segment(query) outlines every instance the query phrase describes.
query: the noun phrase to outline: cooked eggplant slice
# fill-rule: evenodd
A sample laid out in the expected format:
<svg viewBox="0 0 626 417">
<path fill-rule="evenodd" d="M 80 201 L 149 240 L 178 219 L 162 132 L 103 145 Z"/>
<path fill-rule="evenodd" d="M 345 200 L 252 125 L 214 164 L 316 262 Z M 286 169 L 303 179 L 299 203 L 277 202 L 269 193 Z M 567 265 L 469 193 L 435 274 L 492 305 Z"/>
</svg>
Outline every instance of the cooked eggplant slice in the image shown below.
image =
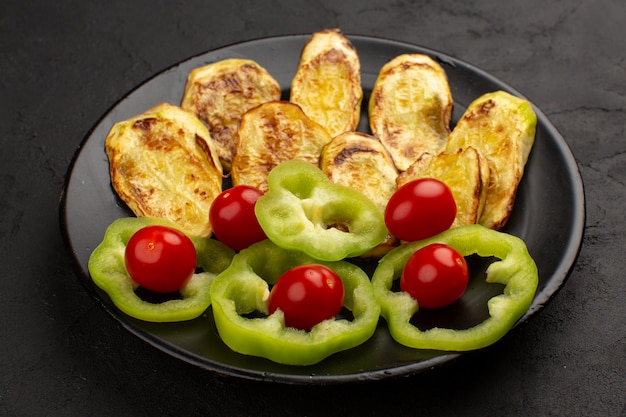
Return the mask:
<svg viewBox="0 0 626 417">
<path fill-rule="evenodd" d="M 479 220 L 480 224 L 493 229 L 501 229 L 506 223 L 512 211 L 518 186 L 523 174 L 528 157 L 534 143 L 537 118 L 530 103 L 503 91 L 498 91 L 481 96 L 472 102 L 450 135 L 446 150 L 448 154 L 471 146 L 481 151 L 488 161 L 490 169 L 490 180 L 484 209 Z"/>
<path fill-rule="evenodd" d="M 292 81 L 290 101 L 300 105 L 307 116 L 324 126 L 332 137 L 347 131 L 356 130 L 359 122 L 363 92 L 361 84 L 360 63 L 357 51 L 347 38 L 337 29 L 329 29 L 314 33 L 304 47 L 302 51 L 297 71 Z"/>
<path fill-rule="evenodd" d="M 396 180 L 398 172 L 387 151 L 376 137 L 359 132 L 346 132 L 334 138 L 328 145 L 323 148 L 320 160 L 320 167 L 334 183 L 351 187 L 360 191 L 370 198 L 383 212 L 389 199 L 396 189 Z"/>
<path fill-rule="evenodd" d="M 442 67 L 427 55 L 419 54 L 404 54 L 393 59 L 382 67 L 373 88 L 369 103 L 369 122 L 372 133 L 379 138 L 390 153 L 398 170 L 404 171 L 425 152 L 435 155 L 441 152 L 446 144 L 450 130 L 450 119 L 453 105 L 453 101 L 446 75 Z"/>
<path fill-rule="evenodd" d="M 372 200 L 384 214 L 387 203 L 397 188 L 396 183 L 398 172 L 388 152 L 376 137 L 359 132 L 346 132 L 336 137 L 327 145 L 323 149 L 320 159 L 320 167 L 334 183 L 350 187 L 359 191 Z M 391 249 L 400 243 L 397 239 L 389 235 L 382 243 L 361 257 L 380 258 Z"/>
<path fill-rule="evenodd" d="M 208 126 L 212 138 L 218 151 L 220 159 L 225 170 L 229 171 L 236 146 L 236 133 L 242 114 L 254 107 L 265 102 L 279 100 L 281 96 L 281 88 L 277 81 L 262 67 L 254 61 L 247 59 L 236 59 L 232 58 L 216 62 L 193 70 L 189 73 L 181 107 L 191 111 Z"/>
<path fill-rule="evenodd" d="M 242 117 L 238 133 L 238 139 L 236 151 L 233 161 L 231 171 L 233 185 L 247 184 L 256 187 L 265 192 L 267 188 L 267 176 L 274 167 L 282 162 L 293 159 L 302 159 L 319 167 L 319 159 L 322 148 L 333 139 L 323 127 L 306 116 L 298 105 L 285 101 L 277 101 L 262 104 L 246 112 Z"/>
<path fill-rule="evenodd" d="M 468 147 L 453 154 L 442 153 L 438 155 L 424 154 L 404 172 L 398 176 L 397 183 L 399 187 L 413 180 L 421 178 L 435 178 L 445 183 L 451 189 L 457 208 L 457 214 L 451 227 L 455 227 L 477 223 L 484 208 L 489 180 L 489 166 L 487 160 L 479 151 L 472 147 Z"/>
<path fill-rule="evenodd" d="M 106 138 L 105 147 L 109 162 L 111 180 L 114 190 L 136 216 L 165 218 L 178 224 L 189 234 L 195 236 L 209 236 L 212 232 L 208 214 L 211 204 L 222 188 L 222 168 L 206 127 L 191 113 L 171 104 L 163 103 L 137 116 L 115 124 Z"/>
</svg>

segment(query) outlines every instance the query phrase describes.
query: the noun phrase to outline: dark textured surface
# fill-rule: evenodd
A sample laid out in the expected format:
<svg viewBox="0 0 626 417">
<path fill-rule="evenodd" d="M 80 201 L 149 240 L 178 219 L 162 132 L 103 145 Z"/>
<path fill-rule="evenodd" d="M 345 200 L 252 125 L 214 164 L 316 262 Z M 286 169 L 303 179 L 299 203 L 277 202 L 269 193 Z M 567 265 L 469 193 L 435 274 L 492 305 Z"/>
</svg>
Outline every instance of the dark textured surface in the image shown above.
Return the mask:
<svg viewBox="0 0 626 417">
<path fill-rule="evenodd" d="M 1 144 L 0 245 L 2 256 L 0 290 L 0 416 L 112 416 L 195 415 L 226 416 L 297 415 L 391 415 L 626 416 L 626 287 L 624 254 L 626 223 L 623 206 L 626 176 L 626 4 L 618 0 L 500 2 L 496 1 L 383 2 L 365 1 L 230 1 L 203 2 L 147 1 L 127 2 L 0 2 L 0 136 Z M 540 315 L 486 351 L 470 355 L 445 368 L 417 376 L 377 383 L 327 387 L 301 387 L 257 383 L 220 377 L 195 368 L 158 351 L 122 329 L 87 294 L 76 277 L 60 233 L 58 206 L 67 168 L 84 135 L 108 108 L 141 81 L 192 55 L 235 42 L 267 36 L 311 32 L 327 27 L 341 27 L 345 33 L 377 36 L 414 43 L 447 53 L 481 68 L 517 88 L 543 110 L 567 140 L 579 164 L 587 195 L 587 224 L 581 254 L 565 287 Z"/>
</svg>

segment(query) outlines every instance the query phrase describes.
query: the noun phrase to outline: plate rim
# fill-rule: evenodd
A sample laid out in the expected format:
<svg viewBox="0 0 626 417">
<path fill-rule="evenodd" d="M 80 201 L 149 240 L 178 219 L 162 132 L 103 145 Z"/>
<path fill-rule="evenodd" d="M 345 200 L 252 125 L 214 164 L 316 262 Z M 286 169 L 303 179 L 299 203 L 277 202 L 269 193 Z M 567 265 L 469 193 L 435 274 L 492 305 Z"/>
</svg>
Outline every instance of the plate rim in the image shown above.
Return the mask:
<svg viewBox="0 0 626 417">
<path fill-rule="evenodd" d="M 200 357 L 133 325 L 130 320 L 103 299 L 94 287 L 89 276 L 86 277 L 72 245 L 67 228 L 67 192 L 75 165 L 94 131 L 118 105 L 152 80 L 189 62 L 209 54 L 214 54 L 240 46 L 282 40 L 297 40 L 303 43 L 312 35 L 308 33 L 260 37 L 231 43 L 199 53 L 168 66 L 143 80 L 116 100 L 92 125 L 84 135 L 73 155 L 67 169 L 59 202 L 59 218 L 65 247 L 72 257 L 72 267 L 83 287 L 106 313 L 130 333 L 166 354 L 202 369 L 224 376 L 251 380 L 302 385 L 322 385 L 361 382 L 408 376 L 434 369 L 475 352 L 450 352 L 425 360 L 391 368 L 336 375 L 291 374 L 253 370 L 224 364 L 207 358 L 201 361 Z M 574 191 L 573 226 L 564 245 L 563 256 L 553 274 L 548 278 L 546 288 L 536 294 L 531 306 L 514 327 L 527 323 L 529 319 L 544 309 L 566 283 L 570 276 L 581 250 L 584 236 L 586 219 L 586 202 L 584 186 L 579 166 L 568 143 L 541 109 L 519 91 L 491 74 L 469 63 L 437 50 L 417 44 L 382 37 L 354 34 L 345 34 L 352 43 L 376 43 L 386 47 L 392 45 L 402 49 L 419 50 L 452 67 L 460 66 L 488 81 L 503 87 L 507 91 L 529 101 L 549 136 L 553 138 L 565 162 L 564 168 L 568 174 L 567 179 Z"/>
</svg>

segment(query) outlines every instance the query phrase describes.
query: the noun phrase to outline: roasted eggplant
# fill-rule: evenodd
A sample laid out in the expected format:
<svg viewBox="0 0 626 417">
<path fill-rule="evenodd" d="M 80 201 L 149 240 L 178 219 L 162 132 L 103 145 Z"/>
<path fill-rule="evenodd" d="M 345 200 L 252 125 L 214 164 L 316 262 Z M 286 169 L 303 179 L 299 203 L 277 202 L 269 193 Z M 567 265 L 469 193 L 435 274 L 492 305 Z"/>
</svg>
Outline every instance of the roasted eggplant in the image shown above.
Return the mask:
<svg viewBox="0 0 626 417">
<path fill-rule="evenodd" d="M 425 152 L 436 155 L 442 151 L 446 144 L 450 130 L 450 120 L 453 101 L 446 75 L 442 67 L 427 55 L 419 54 L 404 54 L 393 59 L 382 67 L 373 88 L 369 102 L 369 122 L 372 133 L 379 138 L 390 153 L 398 170 L 404 171 Z"/>
<path fill-rule="evenodd" d="M 247 184 L 258 188 L 263 191 L 267 191 L 267 176 L 274 167 L 282 162 L 293 159 L 301 159 L 319 167 L 319 160 L 322 149 L 332 139 L 326 130 L 319 124 L 310 119 L 297 104 L 285 101 L 276 101 L 262 104 L 246 112 L 242 117 L 238 133 L 238 138 L 236 151 L 233 161 L 231 171 L 233 185 Z"/>
<path fill-rule="evenodd" d="M 164 218 L 178 224 L 190 235 L 205 237 L 211 235 L 212 231 L 208 215 L 211 204 L 222 188 L 222 167 L 205 125 L 192 113 L 170 104 L 163 103 L 139 115 L 115 124 L 106 138 L 105 147 L 109 162 L 111 182 L 115 191 L 136 216 Z"/>
<path fill-rule="evenodd" d="M 484 210 L 478 221 L 481 225 L 498 230 L 505 225 L 512 211 L 519 183 L 522 177 L 528 157 L 534 143 L 537 119 L 531 104 L 527 101 L 503 91 L 497 91 L 480 96 L 470 104 L 450 135 L 445 151 L 447 153 L 454 153 L 471 146 L 481 151 L 488 161 L 490 169 L 490 178 Z"/>
<path fill-rule="evenodd" d="M 182 101 L 181 107 L 191 111 L 208 126 L 210 132 L 224 169 L 229 171 L 236 146 L 236 133 L 242 114 L 254 107 L 265 102 L 279 100 L 281 96 L 281 88 L 277 81 L 262 67 L 254 61 L 247 59 L 237 59 L 233 58 L 216 62 L 194 69 L 189 73 Z"/>
<path fill-rule="evenodd" d="M 349 40 L 337 29 L 329 29 L 314 33 L 303 48 L 296 73 L 292 81 L 290 101 L 300 105 L 307 116 L 324 126 L 333 138 L 343 132 L 356 130 L 359 122 L 363 92 L 361 84 L 360 67 L 360 61 L 356 50 Z"/>
</svg>

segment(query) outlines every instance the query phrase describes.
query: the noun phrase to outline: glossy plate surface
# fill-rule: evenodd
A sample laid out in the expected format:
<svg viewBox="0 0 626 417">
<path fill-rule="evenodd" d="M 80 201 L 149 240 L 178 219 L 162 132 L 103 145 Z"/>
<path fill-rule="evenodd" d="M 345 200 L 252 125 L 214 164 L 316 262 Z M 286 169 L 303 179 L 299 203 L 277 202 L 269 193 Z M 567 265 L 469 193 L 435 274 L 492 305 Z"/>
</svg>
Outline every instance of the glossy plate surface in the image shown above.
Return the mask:
<svg viewBox="0 0 626 417">
<path fill-rule="evenodd" d="M 290 83 L 296 69 L 301 50 L 310 35 L 301 35 L 262 39 L 229 46 L 197 56 L 178 64 L 143 83 L 116 104 L 98 121 L 79 147 L 68 173 L 65 192 L 61 207 L 61 220 L 66 240 L 74 257 L 81 281 L 100 304 L 129 331 L 158 348 L 182 360 L 214 372 L 244 378 L 301 384 L 323 384 L 373 380 L 415 373 L 432 368 L 457 358 L 460 354 L 407 349 L 392 340 L 382 318 L 374 336 L 366 343 L 354 349 L 336 354 L 316 365 L 307 367 L 283 366 L 263 359 L 240 355 L 231 351 L 217 335 L 210 310 L 198 319 L 180 323 L 147 323 L 128 317 L 114 307 L 106 294 L 95 287 L 88 274 L 87 264 L 91 252 L 100 242 L 108 225 L 117 218 L 130 216 L 131 212 L 115 195 L 110 184 L 104 141 L 113 124 L 136 115 L 161 102 L 180 104 L 188 72 L 193 69 L 219 60 L 236 57 L 253 59 L 268 70 L 283 88 L 283 97 L 288 98 Z M 565 141 L 541 111 L 535 107 L 538 119 L 536 138 L 518 193 L 514 211 L 504 230 L 525 240 L 539 270 L 539 287 L 533 304 L 521 321 L 525 321 L 542 309 L 564 284 L 577 256 L 581 244 L 584 224 L 584 192 L 577 164 Z M 405 43 L 360 36 L 349 37 L 360 56 L 364 97 L 360 131 L 368 132 L 366 108 L 370 93 L 380 68 L 389 60 L 403 53 L 425 53 L 438 60 L 446 71 L 454 100 L 453 123 L 460 118 L 468 104 L 481 94 L 502 89 L 521 96 L 517 91 L 477 68 L 435 51 Z M 480 320 L 486 310 L 485 301 L 492 296 L 495 287 L 475 278 L 458 310 L 442 311 L 439 317 L 426 317 L 427 321 L 461 327 L 468 324 L 457 313 Z"/>
</svg>

